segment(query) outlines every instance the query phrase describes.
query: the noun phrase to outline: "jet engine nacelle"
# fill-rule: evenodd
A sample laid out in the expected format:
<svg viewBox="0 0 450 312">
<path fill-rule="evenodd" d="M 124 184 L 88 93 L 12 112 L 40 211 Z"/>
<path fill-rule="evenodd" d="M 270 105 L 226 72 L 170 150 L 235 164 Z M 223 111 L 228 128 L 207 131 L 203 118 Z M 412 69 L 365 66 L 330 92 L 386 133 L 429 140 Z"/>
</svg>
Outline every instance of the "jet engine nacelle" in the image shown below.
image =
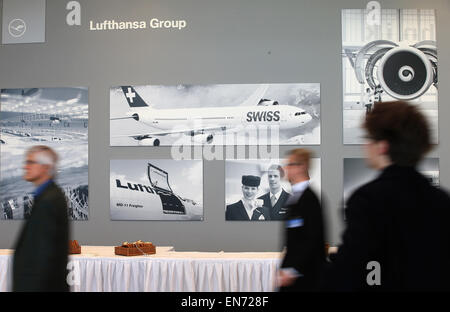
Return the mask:
<svg viewBox="0 0 450 312">
<path fill-rule="evenodd" d="M 137 108 L 136 108 L 132 111 L 130 111 L 125 114 L 128 118 L 131 118 L 137 121 L 141 122 L 145 124 L 150 124 L 153 122 L 153 118 L 149 116 L 150 115 L 146 112 L 146 108 L 141 109 Z"/>
<path fill-rule="evenodd" d="M 433 82 L 434 78 L 433 67 L 428 57 L 419 49 L 412 47 L 395 47 L 386 52 L 379 62 L 377 77 L 382 88 L 386 93 L 395 98 L 403 100 L 411 100 L 417 98 L 425 93 L 429 88 Z"/>
<path fill-rule="evenodd" d="M 159 146 L 160 144 L 160 140 L 156 138 L 146 138 L 139 140 L 139 145 L 144 146 Z"/>
<path fill-rule="evenodd" d="M 213 135 L 211 134 L 197 134 L 193 136 L 193 140 L 198 143 L 202 143 L 203 144 L 208 143 L 208 144 L 212 142 L 213 140 Z"/>
<path fill-rule="evenodd" d="M 279 105 L 278 101 L 271 100 L 267 99 L 261 99 L 258 104 L 258 106 L 264 106 Z"/>
</svg>

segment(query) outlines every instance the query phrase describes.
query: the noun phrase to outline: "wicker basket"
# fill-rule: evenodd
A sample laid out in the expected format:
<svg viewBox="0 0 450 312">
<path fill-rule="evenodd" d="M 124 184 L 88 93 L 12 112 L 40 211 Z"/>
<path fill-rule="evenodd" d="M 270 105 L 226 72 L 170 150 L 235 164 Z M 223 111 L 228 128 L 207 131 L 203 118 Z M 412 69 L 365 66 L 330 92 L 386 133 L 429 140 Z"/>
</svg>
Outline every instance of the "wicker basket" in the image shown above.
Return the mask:
<svg viewBox="0 0 450 312">
<path fill-rule="evenodd" d="M 70 240 L 69 243 L 69 254 L 81 254 L 81 247 L 76 240 Z"/>
<path fill-rule="evenodd" d="M 156 252 L 156 247 L 152 244 L 148 245 L 148 244 L 135 244 L 132 246 L 125 246 L 127 247 L 121 246 L 116 246 L 115 249 L 115 255 L 132 256 L 140 256 L 144 255 L 155 254 Z"/>
</svg>

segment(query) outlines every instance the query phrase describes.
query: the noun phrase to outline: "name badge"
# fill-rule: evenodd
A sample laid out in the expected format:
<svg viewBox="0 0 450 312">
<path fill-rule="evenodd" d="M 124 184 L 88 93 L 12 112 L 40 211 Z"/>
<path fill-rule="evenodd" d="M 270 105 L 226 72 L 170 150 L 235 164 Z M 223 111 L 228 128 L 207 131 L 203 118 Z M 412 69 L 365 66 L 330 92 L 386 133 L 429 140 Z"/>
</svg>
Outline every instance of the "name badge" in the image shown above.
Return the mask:
<svg viewBox="0 0 450 312">
<path fill-rule="evenodd" d="M 304 219 L 302 218 L 296 218 L 298 219 L 294 219 L 288 220 L 286 222 L 286 227 L 289 228 L 293 228 L 300 227 L 304 225 Z"/>
</svg>

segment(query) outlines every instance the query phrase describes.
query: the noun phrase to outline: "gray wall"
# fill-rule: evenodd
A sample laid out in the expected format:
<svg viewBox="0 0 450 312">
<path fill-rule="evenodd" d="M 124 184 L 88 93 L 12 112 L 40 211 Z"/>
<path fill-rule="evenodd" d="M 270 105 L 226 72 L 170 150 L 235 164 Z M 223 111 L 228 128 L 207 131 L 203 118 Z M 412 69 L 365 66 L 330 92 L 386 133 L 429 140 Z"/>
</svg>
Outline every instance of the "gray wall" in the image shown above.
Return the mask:
<svg viewBox="0 0 450 312">
<path fill-rule="evenodd" d="M 364 157 L 359 146 L 344 146 L 342 135 L 341 8 L 365 8 L 367 1 L 357 0 L 282 0 L 278 1 L 260 0 L 148 0 L 90 0 L 80 1 L 82 8 L 82 27 L 68 27 L 65 22 L 67 1 L 47 0 L 46 44 L 0 45 L 0 88 L 89 86 L 90 119 L 89 124 L 89 170 L 90 216 L 89 221 L 72 222 L 72 237 L 83 244 L 98 245 L 115 245 L 125 240 L 149 240 L 160 246 L 169 244 L 179 250 L 218 251 L 275 251 L 281 248 L 281 222 L 249 223 L 224 221 L 224 161 L 205 161 L 204 166 L 204 192 L 205 222 L 110 221 L 109 208 L 109 160 L 131 158 L 170 158 L 170 147 L 109 147 L 109 86 L 156 84 L 258 83 L 319 82 L 321 86 L 321 145 L 310 147 L 322 161 L 322 197 L 326 204 L 329 242 L 338 244 L 343 226 L 340 212 L 343 189 L 343 157 Z M 439 61 L 439 121 L 440 143 L 429 156 L 440 158 L 441 185 L 450 190 L 450 106 L 447 100 L 450 96 L 450 35 L 450 0 L 398 0 L 394 1 L 380 1 L 382 8 L 435 8 L 437 15 L 437 29 Z M 154 31 L 98 32 L 88 31 L 88 21 L 109 19 L 124 20 L 154 17 L 176 17 L 188 20 L 188 28 L 183 31 Z M 0 221 L 0 248 L 12 248 L 23 221 Z M 281 156 L 292 147 L 282 146 L 280 150 Z"/>
</svg>

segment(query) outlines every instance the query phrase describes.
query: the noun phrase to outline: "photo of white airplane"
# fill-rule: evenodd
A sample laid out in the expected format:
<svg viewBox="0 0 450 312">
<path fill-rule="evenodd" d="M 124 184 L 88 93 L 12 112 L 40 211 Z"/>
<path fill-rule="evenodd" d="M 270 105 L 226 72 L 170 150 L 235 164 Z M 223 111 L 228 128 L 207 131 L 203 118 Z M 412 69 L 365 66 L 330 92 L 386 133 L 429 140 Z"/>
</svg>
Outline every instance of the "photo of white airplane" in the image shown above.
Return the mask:
<svg viewBox="0 0 450 312">
<path fill-rule="evenodd" d="M 150 101 L 145 101 L 133 86 L 121 86 L 118 92 L 122 94 L 122 104 L 128 104 L 128 111 L 122 116 L 111 116 L 111 129 L 121 128 L 121 123 L 126 120 L 131 120 L 141 125 L 140 131 L 123 134 L 111 134 L 111 140 L 123 137 L 132 138 L 139 145 L 152 146 L 171 145 L 164 141 L 164 137 L 184 136 L 191 139 L 196 144 L 220 144 L 219 141 L 214 141 L 215 136 L 263 128 L 276 129 L 280 131 L 289 130 L 298 131 L 313 120 L 313 116 L 304 109 L 293 105 L 279 104 L 279 101 L 265 98 L 266 93 L 270 85 L 264 84 L 262 85 L 252 85 L 255 89 L 248 98 L 240 102 L 240 105 L 179 108 L 155 108 Z"/>
<path fill-rule="evenodd" d="M 188 160 L 180 161 L 155 159 L 149 160 L 142 159 L 120 160 L 110 160 L 110 206 L 111 220 L 128 220 L 203 221 L 203 189 L 202 160 Z M 187 179 L 191 183 L 186 183 Z"/>
</svg>

